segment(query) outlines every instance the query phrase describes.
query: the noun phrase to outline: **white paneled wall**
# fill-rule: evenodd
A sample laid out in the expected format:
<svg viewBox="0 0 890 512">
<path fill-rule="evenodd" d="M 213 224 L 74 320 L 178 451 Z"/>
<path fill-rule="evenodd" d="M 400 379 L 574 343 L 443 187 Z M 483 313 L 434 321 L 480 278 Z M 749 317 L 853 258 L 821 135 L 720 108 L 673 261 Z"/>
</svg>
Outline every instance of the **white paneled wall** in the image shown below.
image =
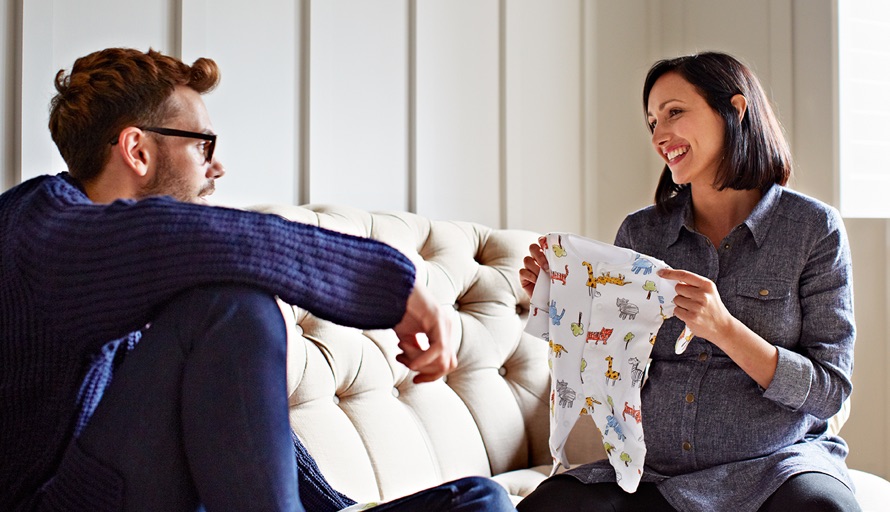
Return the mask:
<svg viewBox="0 0 890 512">
<path fill-rule="evenodd" d="M 308 202 L 343 203 L 371 209 L 407 209 L 409 188 L 408 143 L 408 3 L 404 0 L 385 0 L 370 2 L 359 0 L 320 0 L 310 2 L 309 44 L 310 48 L 309 78 L 309 133 Z"/>
<path fill-rule="evenodd" d="M 610 243 L 627 213 L 651 204 L 657 178 L 663 165 L 650 146 L 642 102 L 642 85 L 647 71 L 654 59 L 650 56 L 649 39 L 655 39 L 651 27 L 659 27 L 663 20 L 650 24 L 648 19 L 657 8 L 643 0 L 620 2 L 592 2 L 593 37 L 596 45 L 593 59 L 592 82 L 586 87 L 592 95 L 590 102 L 595 112 L 589 119 L 586 130 L 589 138 L 595 143 L 595 150 L 587 153 L 593 164 L 593 176 L 586 179 L 596 181 L 593 195 L 589 197 L 594 211 L 586 217 L 591 218 L 590 235 Z"/>
<path fill-rule="evenodd" d="M 435 218 L 451 218 L 476 219 L 490 225 L 501 225 L 500 203 L 507 199 L 500 189 L 500 137 L 501 53 L 500 11 L 498 0 L 421 0 L 416 3 L 416 14 L 414 64 L 416 72 L 415 87 L 415 143 L 416 201 L 418 213 Z"/>
<path fill-rule="evenodd" d="M 180 30 L 182 58 L 189 64 L 199 57 L 212 57 L 221 67 L 222 79 L 218 89 L 206 96 L 206 103 L 219 138 L 216 157 L 222 161 L 227 170 L 226 176 L 219 182 L 214 201 L 225 204 L 256 204 L 262 202 L 290 203 L 297 202 L 299 192 L 297 166 L 300 157 L 298 141 L 299 67 L 297 29 L 298 25 L 297 8 L 292 0 L 264 0 L 262 9 L 256 3 L 237 0 L 182 0 L 183 5 Z"/>
<path fill-rule="evenodd" d="M 111 0 L 95 0 L 90 2 L 90 8 L 84 8 L 84 3 L 61 0 L 29 0 L 18 3 L 18 22 L 21 32 L 21 40 L 15 47 L 20 53 L 20 99 L 21 116 L 20 133 L 20 149 L 21 166 L 13 171 L 15 179 L 24 179 L 43 174 L 64 170 L 64 164 L 49 135 L 47 126 L 49 103 L 54 93 L 53 80 L 59 69 L 70 69 L 75 59 L 97 49 L 112 46 L 128 46 L 145 49 L 151 46 L 160 51 L 171 53 L 175 51 L 175 21 L 177 17 L 170 1 L 147 2 Z M 7 26 L 6 30 L 17 30 L 15 25 Z"/>
<path fill-rule="evenodd" d="M 797 164 L 793 187 L 837 205 L 836 29 L 836 0 L 266 0 L 83 0 L 10 0 L 0 12 L 0 68 L 7 71 L 0 102 L 3 189 L 31 176 L 65 169 L 47 133 L 47 109 L 55 73 L 81 55 L 105 46 L 153 47 L 191 61 L 200 56 L 215 58 L 222 68 L 223 83 L 205 99 L 220 138 L 218 154 L 228 173 L 217 185 L 216 202 L 240 206 L 263 202 L 348 204 L 371 210 L 411 210 L 434 218 L 478 221 L 493 226 L 578 232 L 610 242 L 625 213 L 649 204 L 661 166 L 650 147 L 641 104 L 641 85 L 653 60 L 705 49 L 727 50 L 751 65 L 762 79 L 790 139 Z M 868 270 L 888 266 L 887 221 L 859 219 L 847 223 L 854 255 L 859 331 L 853 412 L 844 432 L 851 445 L 850 466 L 890 477 L 888 310 L 886 279 L 870 280 Z"/>
<path fill-rule="evenodd" d="M 508 216 L 507 225 L 511 227 L 523 226 L 538 231 L 558 231 L 583 232 L 582 226 L 586 221 L 582 205 L 587 202 L 582 140 L 585 100 L 583 46 L 585 39 L 581 31 L 584 26 L 582 1 L 543 2 L 532 0 L 507 0 L 505 4 L 505 50 L 506 82 L 505 87 L 506 173 L 512 194 L 506 198 Z"/>
</svg>

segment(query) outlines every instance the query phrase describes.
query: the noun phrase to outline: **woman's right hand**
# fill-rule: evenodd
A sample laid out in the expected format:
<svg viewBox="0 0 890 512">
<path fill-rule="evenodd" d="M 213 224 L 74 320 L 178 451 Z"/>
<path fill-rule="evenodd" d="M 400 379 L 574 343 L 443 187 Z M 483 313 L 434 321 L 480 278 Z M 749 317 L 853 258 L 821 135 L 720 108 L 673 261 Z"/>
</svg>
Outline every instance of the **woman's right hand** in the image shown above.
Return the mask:
<svg viewBox="0 0 890 512">
<path fill-rule="evenodd" d="M 520 283 L 524 291 L 531 297 L 539 274 L 541 270 L 549 274 L 549 266 L 545 255 L 542 248 L 539 244 L 533 244 L 529 246 L 529 255 L 523 259 L 524 267 L 519 270 Z"/>
</svg>

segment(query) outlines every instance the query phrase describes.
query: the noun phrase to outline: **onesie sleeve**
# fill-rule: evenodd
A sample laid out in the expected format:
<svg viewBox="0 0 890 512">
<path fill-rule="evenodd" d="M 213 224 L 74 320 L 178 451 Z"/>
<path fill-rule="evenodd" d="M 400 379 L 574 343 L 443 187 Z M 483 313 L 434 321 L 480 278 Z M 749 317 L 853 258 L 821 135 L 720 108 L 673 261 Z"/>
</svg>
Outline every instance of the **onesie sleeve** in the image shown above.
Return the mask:
<svg viewBox="0 0 890 512">
<path fill-rule="evenodd" d="M 545 340 L 549 340 L 549 330 L 550 326 L 549 317 L 549 305 L 551 281 L 547 272 L 541 271 L 536 282 L 532 296 L 530 299 L 530 312 L 524 331 L 534 336 Z M 549 251 L 545 251 L 545 255 L 547 255 L 549 264 Z"/>
<path fill-rule="evenodd" d="M 800 343 L 793 349 L 778 347 L 779 354 L 778 365 L 772 381 L 763 395 L 794 410 L 801 410 L 825 420 L 837 413 L 852 390 L 851 378 L 855 335 L 852 288 L 852 267 L 849 246 L 844 226 L 837 211 L 830 208 L 823 236 L 815 243 L 800 278 L 799 296 L 802 317 Z"/>
</svg>

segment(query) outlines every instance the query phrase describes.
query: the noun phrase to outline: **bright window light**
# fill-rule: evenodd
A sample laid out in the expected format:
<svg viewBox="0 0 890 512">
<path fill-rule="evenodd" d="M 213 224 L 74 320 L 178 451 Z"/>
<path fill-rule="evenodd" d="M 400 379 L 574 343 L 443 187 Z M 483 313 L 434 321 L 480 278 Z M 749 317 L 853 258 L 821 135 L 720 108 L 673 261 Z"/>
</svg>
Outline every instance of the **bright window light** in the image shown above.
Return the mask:
<svg viewBox="0 0 890 512">
<path fill-rule="evenodd" d="M 844 217 L 890 218 L 890 3 L 886 0 L 838 0 L 838 57 L 840 209 Z"/>
</svg>

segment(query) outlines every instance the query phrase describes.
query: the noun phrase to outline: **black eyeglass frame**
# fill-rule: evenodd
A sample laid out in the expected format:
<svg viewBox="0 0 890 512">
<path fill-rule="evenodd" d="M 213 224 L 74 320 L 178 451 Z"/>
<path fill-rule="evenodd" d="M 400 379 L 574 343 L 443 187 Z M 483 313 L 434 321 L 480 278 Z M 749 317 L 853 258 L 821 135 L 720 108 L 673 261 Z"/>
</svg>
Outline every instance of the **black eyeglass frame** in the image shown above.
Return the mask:
<svg viewBox="0 0 890 512">
<path fill-rule="evenodd" d="M 161 134 L 159 135 L 182 137 L 204 140 L 209 142 L 209 149 L 205 149 L 205 163 L 211 163 L 216 144 L 217 134 L 212 134 L 180 130 L 176 129 L 157 127 L 139 127 L 141 130 Z"/>
<path fill-rule="evenodd" d="M 205 164 L 212 162 L 213 154 L 216 146 L 217 134 L 212 134 L 187 131 L 183 130 L 159 127 L 146 127 L 136 126 L 141 130 L 155 133 L 166 136 L 173 136 L 198 139 L 208 141 L 209 143 L 208 147 L 204 149 Z M 109 143 L 112 145 L 118 144 L 116 138 Z"/>
</svg>

